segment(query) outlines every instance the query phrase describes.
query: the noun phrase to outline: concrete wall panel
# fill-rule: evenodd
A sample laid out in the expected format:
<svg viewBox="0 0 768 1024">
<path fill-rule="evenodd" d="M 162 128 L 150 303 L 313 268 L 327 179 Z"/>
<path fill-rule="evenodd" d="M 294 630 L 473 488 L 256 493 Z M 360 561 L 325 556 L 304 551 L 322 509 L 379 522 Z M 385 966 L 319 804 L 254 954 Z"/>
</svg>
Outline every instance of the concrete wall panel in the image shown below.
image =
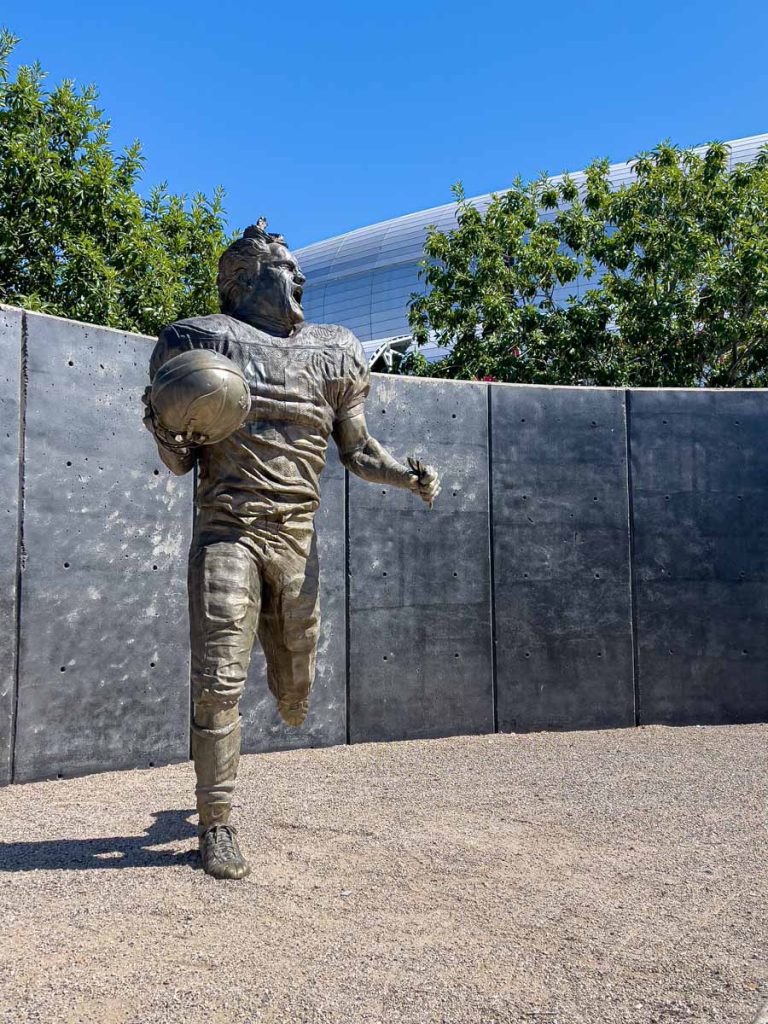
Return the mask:
<svg viewBox="0 0 768 1024">
<path fill-rule="evenodd" d="M 442 473 L 443 490 L 432 512 L 409 492 L 367 484 L 354 477 L 349 481 L 349 554 L 350 738 L 355 741 L 432 737 L 493 730 L 489 538 L 488 533 L 487 388 L 482 385 L 378 377 L 366 406 L 370 432 L 401 460 L 409 453 L 433 463 Z"/>
<path fill-rule="evenodd" d="M 620 390 L 499 386 L 491 388 L 493 533 L 494 553 L 498 728 L 503 731 L 614 727 L 634 724 L 634 701 L 624 392 Z"/>
<path fill-rule="evenodd" d="M 159 460 L 153 440 L 142 425 L 140 395 L 145 384 L 151 344 L 146 338 L 28 313 L 28 380 L 25 458 L 25 570 L 22 576 L 20 661 L 15 777 L 20 781 L 173 761 L 188 756 L 189 683 L 185 573 L 191 521 L 191 477 L 173 478 Z"/>
<path fill-rule="evenodd" d="M 286 727 L 277 712 L 275 701 L 267 687 L 265 659 L 257 640 L 241 709 L 243 713 L 243 749 L 249 752 L 342 744 L 346 742 L 346 622 L 345 573 L 345 490 L 344 473 L 334 445 L 331 441 L 328 453 L 328 461 L 321 480 L 321 506 L 316 516 L 321 594 L 321 620 L 316 677 L 310 700 L 310 711 L 303 725 L 297 729 Z"/>
<path fill-rule="evenodd" d="M 15 709 L 15 672 L 17 648 L 17 598 L 19 482 L 20 401 L 22 334 L 22 314 L 20 310 L 0 307 L 0 351 L 2 359 L 0 374 L 0 485 L 2 496 L 0 503 L 0 786 L 11 782 L 13 724 Z"/>
<path fill-rule="evenodd" d="M 768 721 L 768 421 L 765 391 L 632 391 L 629 396 L 634 522 L 634 562 L 641 722 L 678 724 Z"/>
</svg>

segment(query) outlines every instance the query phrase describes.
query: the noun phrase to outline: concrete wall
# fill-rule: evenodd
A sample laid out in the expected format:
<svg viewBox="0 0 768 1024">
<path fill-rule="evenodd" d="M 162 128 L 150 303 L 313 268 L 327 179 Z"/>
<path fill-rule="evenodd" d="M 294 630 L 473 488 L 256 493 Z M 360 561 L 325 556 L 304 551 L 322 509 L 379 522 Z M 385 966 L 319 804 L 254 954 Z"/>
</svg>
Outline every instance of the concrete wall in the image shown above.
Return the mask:
<svg viewBox="0 0 768 1024">
<path fill-rule="evenodd" d="M 0 786 L 12 780 L 13 744 L 15 725 L 17 662 L 18 649 L 17 580 L 21 570 L 19 479 L 21 432 L 21 404 L 23 373 L 22 362 L 22 342 L 23 318 L 20 310 L 0 307 L 0 352 L 2 356 L 0 367 L 0 478 L 1 495 L 0 502 Z"/>
<path fill-rule="evenodd" d="M 147 339 L 39 315 L 24 314 L 22 338 L 24 363 L 23 568 L 19 578 L 19 643 L 13 778 L 18 781 L 176 760 L 187 756 L 189 708 L 186 596 L 182 567 L 192 525 L 191 479 L 174 479 L 160 462 L 153 441 L 137 420 L 150 346 Z"/>
<path fill-rule="evenodd" d="M 634 391 L 494 385 L 377 377 L 367 406 L 371 432 L 400 457 L 411 454 L 431 460 L 443 471 L 443 491 L 432 512 L 409 494 L 348 479 L 333 452 L 323 480 L 323 506 L 318 516 L 323 625 L 311 713 L 300 731 L 283 727 L 267 690 L 262 654 L 255 652 L 244 703 L 244 749 L 251 751 L 500 730 L 595 728 L 651 723 L 768 721 L 768 417 L 767 392 Z M 0 307 L 0 481 L 0 783 L 183 760 L 188 756 L 189 692 L 185 565 L 192 521 L 192 480 L 174 477 L 162 466 L 140 416 L 151 339 Z"/>
</svg>

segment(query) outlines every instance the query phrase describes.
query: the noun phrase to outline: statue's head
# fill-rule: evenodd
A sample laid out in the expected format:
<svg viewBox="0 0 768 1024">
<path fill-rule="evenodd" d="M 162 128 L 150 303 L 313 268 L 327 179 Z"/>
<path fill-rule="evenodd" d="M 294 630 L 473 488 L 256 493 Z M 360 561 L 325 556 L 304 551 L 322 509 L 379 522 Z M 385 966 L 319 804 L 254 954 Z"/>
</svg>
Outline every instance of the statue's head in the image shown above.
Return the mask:
<svg viewBox="0 0 768 1024">
<path fill-rule="evenodd" d="M 256 225 L 247 228 L 242 237 L 230 245 L 220 257 L 217 280 L 221 311 L 278 335 L 287 336 L 304 318 L 301 302 L 305 279 L 281 235 L 267 232 L 265 219 L 261 218 Z"/>
</svg>

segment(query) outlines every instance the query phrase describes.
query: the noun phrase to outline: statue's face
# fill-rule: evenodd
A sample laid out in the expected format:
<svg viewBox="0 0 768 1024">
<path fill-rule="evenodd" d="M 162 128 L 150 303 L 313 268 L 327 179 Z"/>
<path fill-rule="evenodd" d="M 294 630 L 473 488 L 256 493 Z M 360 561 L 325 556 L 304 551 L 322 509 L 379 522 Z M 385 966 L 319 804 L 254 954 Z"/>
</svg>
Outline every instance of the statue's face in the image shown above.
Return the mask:
<svg viewBox="0 0 768 1024">
<path fill-rule="evenodd" d="M 283 244 L 271 243 L 270 248 L 270 258 L 264 258 L 260 262 L 258 275 L 253 284 L 253 288 L 246 302 L 248 318 L 251 322 L 261 323 L 278 333 L 290 333 L 296 325 L 305 319 L 301 304 L 305 279 L 293 254 Z"/>
</svg>

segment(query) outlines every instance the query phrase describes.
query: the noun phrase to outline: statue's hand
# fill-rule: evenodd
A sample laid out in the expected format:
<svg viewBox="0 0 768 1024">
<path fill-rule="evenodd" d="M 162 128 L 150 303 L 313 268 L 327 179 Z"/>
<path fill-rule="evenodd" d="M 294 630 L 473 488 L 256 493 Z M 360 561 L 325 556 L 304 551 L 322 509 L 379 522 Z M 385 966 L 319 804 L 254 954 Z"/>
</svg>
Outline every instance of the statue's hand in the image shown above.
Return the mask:
<svg viewBox="0 0 768 1024">
<path fill-rule="evenodd" d="M 417 495 L 431 507 L 441 490 L 439 474 L 434 467 L 427 465 L 416 459 L 409 457 L 408 464 L 411 471 L 414 475 L 413 490 Z"/>
<path fill-rule="evenodd" d="M 141 399 L 144 406 L 143 424 L 150 432 L 154 434 L 155 430 L 154 416 L 151 404 L 151 386 L 147 386 L 142 394 Z"/>
<path fill-rule="evenodd" d="M 165 428 L 158 422 L 151 404 L 151 386 L 147 386 L 142 394 L 141 399 L 145 407 L 143 419 L 143 424 L 155 437 L 158 442 L 171 450 L 181 454 L 188 453 L 189 446 L 205 444 L 207 436 L 189 431 L 183 434 L 173 434 Z"/>
</svg>

